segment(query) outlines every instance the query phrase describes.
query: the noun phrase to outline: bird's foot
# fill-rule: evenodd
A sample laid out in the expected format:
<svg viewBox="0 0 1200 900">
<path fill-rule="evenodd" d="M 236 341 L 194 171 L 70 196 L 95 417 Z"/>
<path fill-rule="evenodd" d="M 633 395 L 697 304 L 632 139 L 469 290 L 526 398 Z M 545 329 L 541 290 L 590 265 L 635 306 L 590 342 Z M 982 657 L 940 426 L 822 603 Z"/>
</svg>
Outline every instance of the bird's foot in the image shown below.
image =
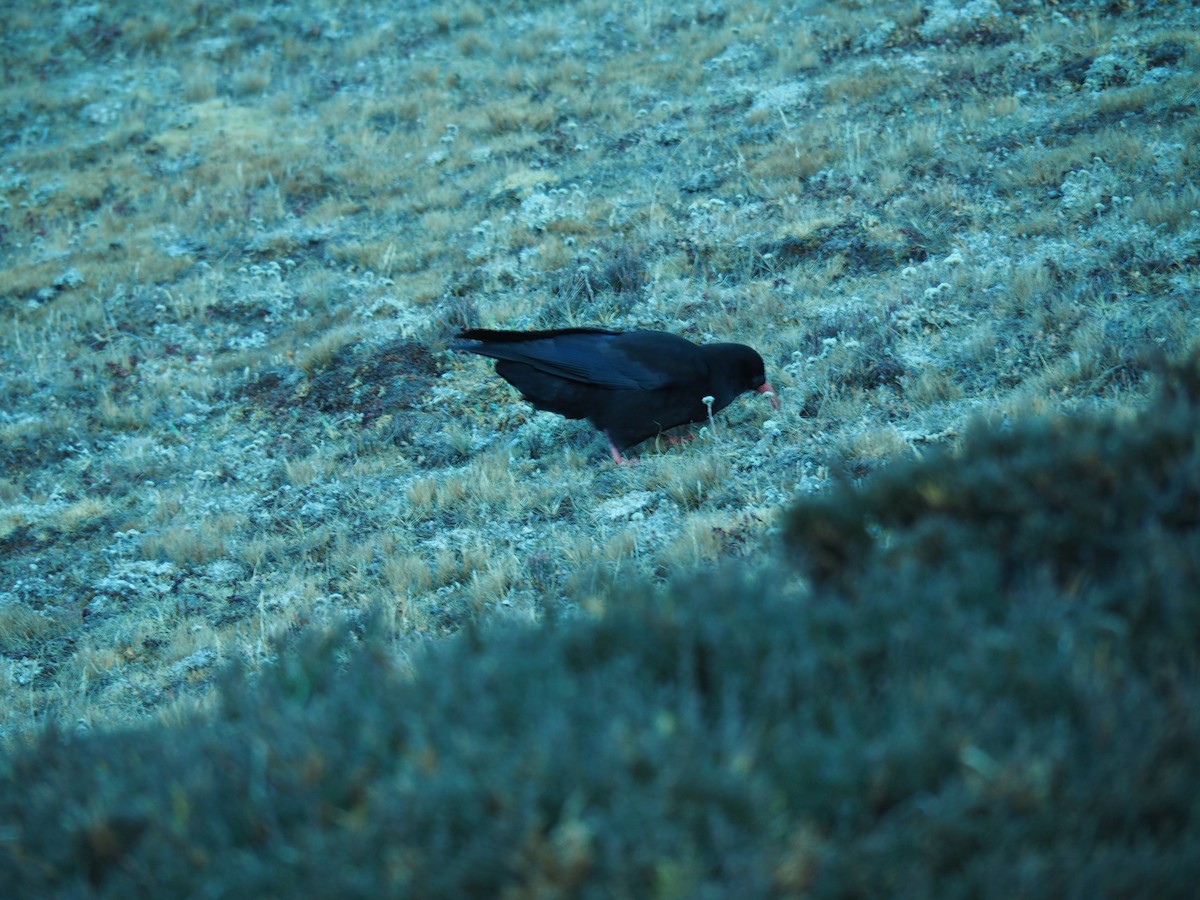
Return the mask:
<svg viewBox="0 0 1200 900">
<path fill-rule="evenodd" d="M 618 466 L 634 466 L 639 464 L 640 460 L 636 457 L 625 457 L 608 436 L 606 431 L 605 437 L 608 441 L 610 454 L 615 462 Z"/>
</svg>

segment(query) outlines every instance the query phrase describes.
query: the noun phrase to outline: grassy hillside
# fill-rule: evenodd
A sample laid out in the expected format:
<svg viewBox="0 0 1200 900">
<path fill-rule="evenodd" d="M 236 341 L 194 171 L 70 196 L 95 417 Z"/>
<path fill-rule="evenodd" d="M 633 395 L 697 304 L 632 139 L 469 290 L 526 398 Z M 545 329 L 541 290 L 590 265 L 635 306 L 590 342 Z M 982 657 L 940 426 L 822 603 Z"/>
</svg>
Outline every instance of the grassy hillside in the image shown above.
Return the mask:
<svg viewBox="0 0 1200 900">
<path fill-rule="evenodd" d="M 759 561 L 795 497 L 826 492 L 832 474 L 863 475 L 957 442 L 973 416 L 998 424 L 1025 413 L 1101 409 L 1128 416 L 1144 402 L 1148 352 L 1181 353 L 1198 330 L 1200 17 L 1188 3 L 636 3 L 354 3 L 55 4 L 32 2 L 0 11 L 0 677 L 0 739 L 9 744 L 53 715 L 66 729 L 108 727 L 210 706 L 215 674 L 229 661 L 255 672 L 305 629 L 377 607 L 396 655 L 486 618 L 522 622 L 602 608 L 613 571 L 657 581 L 723 560 Z M 446 351 L 452 331 L 465 324 L 519 328 L 576 324 L 663 328 L 698 340 L 739 340 L 761 350 L 784 407 L 741 399 L 703 439 L 681 449 L 645 449 L 640 468 L 615 470 L 589 427 L 531 411 L 483 362 Z"/>
<path fill-rule="evenodd" d="M 971 428 L 957 454 L 941 448 L 796 503 L 786 523 L 788 565 L 751 576 L 733 564 L 655 588 L 633 577 L 608 586 L 606 607 L 596 616 L 556 617 L 539 626 L 471 625 L 404 665 L 385 619 L 360 617 L 341 633 L 309 629 L 256 674 L 249 662 L 226 672 L 213 711 L 176 722 L 80 734 L 52 729 L 34 746 L 0 760 L 0 880 L 10 898 L 61 896 L 664 898 L 755 897 L 1192 897 L 1200 867 L 1200 503 L 1200 359 L 1166 369 L 1163 388 L 1145 413 L 1022 416 L 1007 429 Z"/>
</svg>

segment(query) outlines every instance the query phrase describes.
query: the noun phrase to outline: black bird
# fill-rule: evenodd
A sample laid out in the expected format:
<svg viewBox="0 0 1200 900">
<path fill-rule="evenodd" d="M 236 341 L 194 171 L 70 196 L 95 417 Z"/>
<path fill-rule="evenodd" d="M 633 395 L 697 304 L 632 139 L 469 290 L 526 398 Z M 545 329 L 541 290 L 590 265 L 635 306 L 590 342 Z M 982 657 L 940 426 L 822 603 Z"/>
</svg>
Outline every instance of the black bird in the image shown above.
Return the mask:
<svg viewBox="0 0 1200 900">
<path fill-rule="evenodd" d="M 776 409 L 779 401 L 766 377 L 763 359 L 752 347 L 734 343 L 699 345 L 665 332 L 643 330 L 623 332 L 592 328 L 569 328 L 526 332 L 501 330 L 472 329 L 461 332 L 451 348 L 497 359 L 496 373 L 516 387 L 533 406 L 574 419 L 586 418 L 605 434 L 613 460 L 620 465 L 629 463 L 622 451 L 675 426 L 705 421 L 747 390 L 766 394 Z"/>
</svg>

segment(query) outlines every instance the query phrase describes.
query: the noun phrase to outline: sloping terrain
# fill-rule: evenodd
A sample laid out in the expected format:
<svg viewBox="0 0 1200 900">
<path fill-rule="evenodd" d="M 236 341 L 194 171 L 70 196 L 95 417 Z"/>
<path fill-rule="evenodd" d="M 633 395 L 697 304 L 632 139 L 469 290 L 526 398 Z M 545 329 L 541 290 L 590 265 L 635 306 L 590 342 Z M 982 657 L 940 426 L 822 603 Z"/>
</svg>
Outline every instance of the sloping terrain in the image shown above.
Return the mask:
<svg viewBox="0 0 1200 900">
<path fill-rule="evenodd" d="M 659 580 L 728 558 L 757 562 L 794 498 L 826 491 L 831 472 L 861 476 L 957 439 L 975 416 L 1000 424 L 1024 413 L 1141 407 L 1149 357 L 1182 353 L 1198 330 L 1200 15 L 1187 3 L 938 3 L 640 3 L 632 13 L 605 3 L 186 4 L 164 11 L 128 2 L 71 6 L 33 2 L 0 14 L 0 649 L 4 686 L 0 734 L 7 743 L 53 716 L 70 728 L 108 726 L 203 706 L 225 661 L 257 667 L 278 654 L 277 637 L 379 607 L 397 653 L 487 617 L 523 621 L 600 607 L 615 570 Z M 698 340 L 739 340 L 761 351 L 784 407 L 746 396 L 684 449 L 644 449 L 641 467 L 615 470 L 589 427 L 531 411 L 482 361 L 447 352 L 449 337 L 462 325 L 526 328 L 574 324 L 661 328 Z"/>
<path fill-rule="evenodd" d="M 392 630 L 379 615 L 288 639 L 271 666 L 233 665 L 222 675 L 211 710 L 182 719 L 86 733 L 48 728 L 38 742 L 0 760 L 0 878 L 8 897 L 86 896 L 505 897 L 1192 897 L 1200 869 L 1200 557 L 1200 358 L 1160 366 L 1161 387 L 1143 412 L 1022 415 L 1004 429 L 972 426 L 957 449 L 933 448 L 922 460 L 897 460 L 857 485 L 846 480 L 794 504 L 785 524 L 787 561 L 750 575 L 735 563 L 656 586 L 634 576 L 608 586 L 606 607 L 594 616 L 551 617 L 535 627 L 494 620 L 428 646 L 408 665 L 395 654 Z"/>
</svg>

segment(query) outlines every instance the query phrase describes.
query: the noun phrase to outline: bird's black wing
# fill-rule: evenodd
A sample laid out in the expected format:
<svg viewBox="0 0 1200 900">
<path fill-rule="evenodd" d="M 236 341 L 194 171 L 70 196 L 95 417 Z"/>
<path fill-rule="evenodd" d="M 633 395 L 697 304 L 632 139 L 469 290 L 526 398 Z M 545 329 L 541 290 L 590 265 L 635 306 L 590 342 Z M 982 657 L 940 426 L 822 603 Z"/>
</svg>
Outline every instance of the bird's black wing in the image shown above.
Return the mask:
<svg viewBox="0 0 1200 900">
<path fill-rule="evenodd" d="M 550 375 L 600 388 L 654 390 L 671 384 L 679 377 L 671 367 L 671 361 L 681 354 L 679 344 L 695 353 L 696 347 L 685 340 L 660 332 L 617 332 L 600 329 L 574 328 L 527 332 L 472 329 L 461 333 L 452 348 L 471 352 L 497 359 L 522 363 Z"/>
<path fill-rule="evenodd" d="M 638 330 L 624 333 L 603 351 L 608 365 L 636 381 L 640 388 L 656 390 L 697 387 L 702 395 L 706 392 L 702 388 L 709 380 L 708 362 L 700 347 L 683 338 L 661 331 Z"/>
</svg>

